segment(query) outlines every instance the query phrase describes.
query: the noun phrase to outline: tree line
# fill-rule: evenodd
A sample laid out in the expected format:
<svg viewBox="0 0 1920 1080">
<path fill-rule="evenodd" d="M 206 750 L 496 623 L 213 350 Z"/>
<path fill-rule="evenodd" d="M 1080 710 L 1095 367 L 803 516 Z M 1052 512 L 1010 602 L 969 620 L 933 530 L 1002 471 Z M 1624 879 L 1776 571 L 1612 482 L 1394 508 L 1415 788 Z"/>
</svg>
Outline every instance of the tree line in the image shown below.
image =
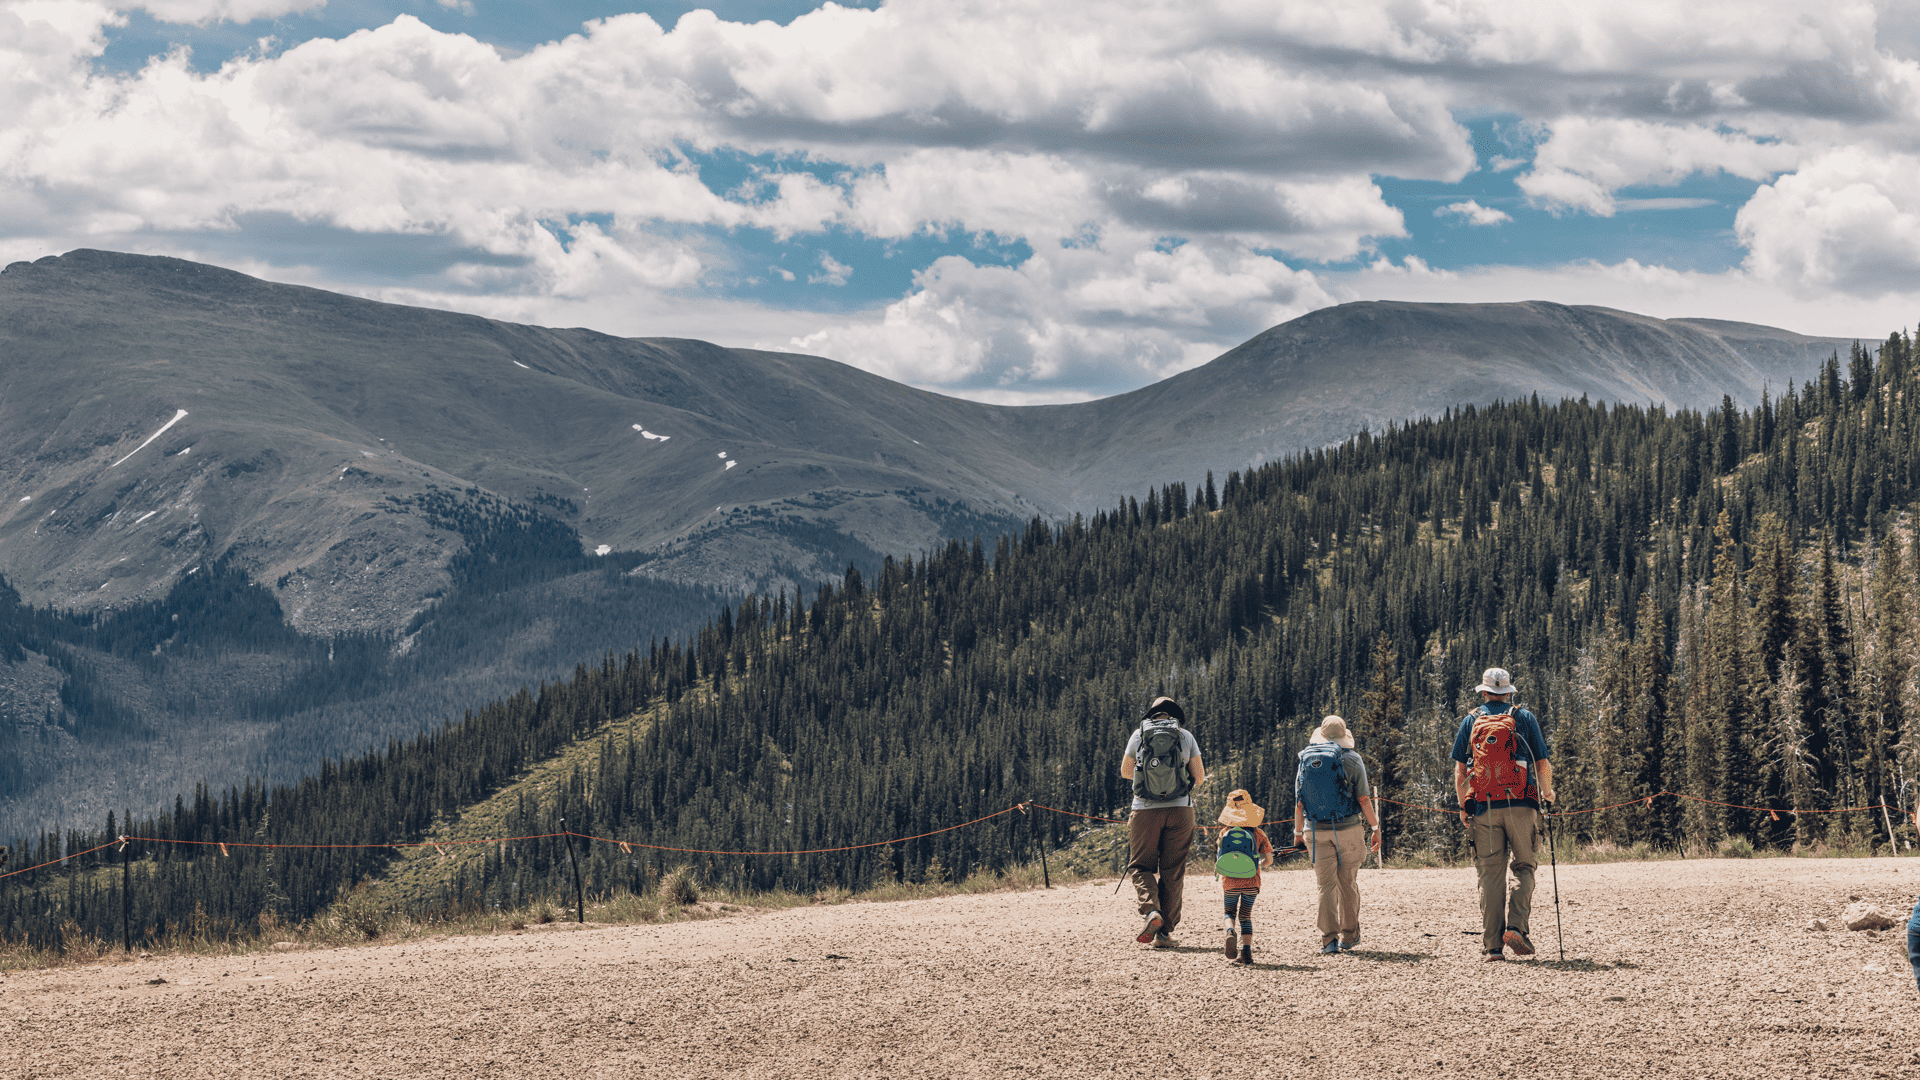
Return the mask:
<svg viewBox="0 0 1920 1080">
<path fill-rule="evenodd" d="M 989 815 L 1026 799 L 1084 814 L 1116 815 L 1129 799 L 1116 764 L 1143 705 L 1161 692 L 1181 700 L 1218 781 L 1202 803 L 1244 786 L 1278 818 L 1289 816 L 1294 757 L 1324 712 L 1346 715 L 1385 798 L 1391 847 L 1456 856 L 1463 841 L 1451 817 L 1451 738 L 1482 667 L 1507 666 L 1550 733 L 1563 806 L 1623 805 L 1566 821 L 1587 841 L 1706 849 L 1736 836 L 1768 846 L 1891 842 L 1876 813 L 1814 813 L 1909 799 L 1920 742 L 1920 678 L 1912 659 L 1920 539 L 1910 518 L 1920 479 L 1915 348 L 1899 333 L 1748 409 L 1692 410 L 1535 399 L 1459 409 L 1192 486 L 1171 481 L 1098 513 L 883 561 L 799 596 L 746 597 L 691 635 L 602 659 L 383 752 L 329 763 L 297 784 L 202 791 L 132 830 L 151 837 L 383 844 L 421 840 L 565 745 L 593 738 L 595 752 L 552 791 L 520 793 L 511 827 L 528 834 L 567 829 L 633 843 L 720 852 L 807 851 L 886 841 Z M 581 858 L 589 889 L 638 888 L 690 857 L 709 879 L 740 887 L 807 891 L 993 870 L 1071 838 L 1074 821 L 1042 813 L 850 852 L 747 857 L 590 845 Z M 246 932 L 267 904 L 276 919 L 307 918 L 386 865 L 390 849 L 212 849 L 160 844 L 140 851 L 133 878 L 145 931 L 206 917 Z M 81 864 L 0 889 L 0 933 L 46 938 L 118 908 L 119 877 Z M 438 903 L 507 903 L 570 885 L 559 840 L 496 846 L 448 871 Z M 84 849 L 115 833 L 38 837 L 32 858 Z M 1734 806 L 1647 799 L 1667 789 Z"/>
</svg>

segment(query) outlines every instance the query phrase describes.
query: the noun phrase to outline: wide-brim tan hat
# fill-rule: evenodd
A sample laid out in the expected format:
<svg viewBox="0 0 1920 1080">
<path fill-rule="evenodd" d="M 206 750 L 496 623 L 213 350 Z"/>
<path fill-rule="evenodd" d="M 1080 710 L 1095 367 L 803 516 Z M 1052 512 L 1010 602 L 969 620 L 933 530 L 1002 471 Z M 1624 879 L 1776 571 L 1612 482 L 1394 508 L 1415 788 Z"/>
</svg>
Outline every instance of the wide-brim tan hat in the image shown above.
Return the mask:
<svg viewBox="0 0 1920 1080">
<path fill-rule="evenodd" d="M 1232 827 L 1258 827 L 1264 822 L 1264 809 L 1252 801 L 1249 793 L 1243 789 L 1234 789 L 1227 797 L 1226 803 L 1217 819 L 1220 824 Z"/>
<path fill-rule="evenodd" d="M 1312 742 L 1328 742 L 1347 749 L 1354 749 L 1355 743 L 1342 718 L 1336 715 L 1327 715 L 1311 737 Z"/>
<path fill-rule="evenodd" d="M 1499 668 L 1489 668 L 1484 671 L 1481 683 L 1475 687 L 1476 691 L 1489 693 L 1498 696 L 1503 696 L 1514 692 L 1515 686 L 1509 671 Z"/>
</svg>

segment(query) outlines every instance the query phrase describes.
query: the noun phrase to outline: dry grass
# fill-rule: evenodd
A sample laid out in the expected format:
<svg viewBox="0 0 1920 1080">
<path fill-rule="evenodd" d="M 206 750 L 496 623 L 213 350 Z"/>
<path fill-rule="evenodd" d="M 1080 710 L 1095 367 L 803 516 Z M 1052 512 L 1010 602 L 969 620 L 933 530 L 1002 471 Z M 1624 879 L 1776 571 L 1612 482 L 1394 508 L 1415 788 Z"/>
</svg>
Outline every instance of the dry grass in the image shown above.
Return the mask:
<svg viewBox="0 0 1920 1080">
<path fill-rule="evenodd" d="M 392 901 L 389 891 L 372 885 L 357 888 L 319 916 L 295 927 L 282 924 L 270 913 L 263 913 L 256 928 L 216 927 L 204 918 L 135 947 L 135 954 L 148 957 L 233 956 L 280 950 L 324 949 L 405 942 L 439 936 L 496 934 L 577 919 L 572 896 L 533 898 L 520 907 L 423 913 L 406 911 Z M 703 920 L 751 911 L 861 902 L 890 902 L 1041 888 L 1046 877 L 1038 863 L 997 873 L 977 873 L 959 882 L 940 880 L 884 884 L 858 893 L 829 888 L 806 894 L 786 892 L 738 892 L 700 883 L 693 868 L 682 866 L 664 875 L 653 890 L 639 894 L 620 890 L 585 897 L 586 922 L 602 925 L 642 925 Z M 70 922 L 64 948 L 39 947 L 0 938 L 0 973 L 120 961 L 126 957 L 120 940 L 88 937 Z M 1090 875 L 1055 866 L 1051 878 L 1056 885 L 1086 880 Z"/>
</svg>

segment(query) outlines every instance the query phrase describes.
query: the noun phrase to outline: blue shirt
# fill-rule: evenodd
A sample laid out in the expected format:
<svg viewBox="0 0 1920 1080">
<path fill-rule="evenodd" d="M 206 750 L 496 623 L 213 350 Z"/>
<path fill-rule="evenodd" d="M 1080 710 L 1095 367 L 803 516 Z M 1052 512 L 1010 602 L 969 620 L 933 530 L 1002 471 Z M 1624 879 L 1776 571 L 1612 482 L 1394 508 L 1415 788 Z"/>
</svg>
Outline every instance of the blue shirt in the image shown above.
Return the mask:
<svg viewBox="0 0 1920 1080">
<path fill-rule="evenodd" d="M 1509 710 L 1514 717 L 1516 734 L 1531 752 L 1531 760 L 1535 762 L 1549 760 L 1549 746 L 1536 716 L 1525 707 L 1513 707 Z M 1451 753 L 1451 759 L 1461 764 L 1472 765 L 1471 734 L 1474 722 L 1480 714 L 1478 709 L 1463 716 Z M 1487 702 L 1485 707 L 1498 716 L 1501 702 Z M 1478 807 L 1476 813 L 1483 812 L 1486 807 Z"/>
<path fill-rule="evenodd" d="M 1516 733 L 1531 750 L 1533 762 L 1549 760 L 1549 747 L 1536 716 L 1529 710 L 1523 707 L 1515 707 L 1510 710 L 1515 718 Z M 1472 765 L 1470 742 L 1473 723 L 1480 711 L 1476 710 L 1463 717 L 1450 755 L 1452 760 L 1463 764 Z M 1487 704 L 1490 711 L 1501 702 L 1491 702 Z"/>
</svg>

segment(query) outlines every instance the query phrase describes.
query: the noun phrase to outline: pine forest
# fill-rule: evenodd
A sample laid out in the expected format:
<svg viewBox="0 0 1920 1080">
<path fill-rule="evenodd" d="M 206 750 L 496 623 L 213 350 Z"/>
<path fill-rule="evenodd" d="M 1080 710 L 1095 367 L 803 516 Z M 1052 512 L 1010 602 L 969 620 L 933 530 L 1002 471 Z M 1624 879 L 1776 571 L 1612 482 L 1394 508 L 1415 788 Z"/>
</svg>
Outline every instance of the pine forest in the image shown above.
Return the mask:
<svg viewBox="0 0 1920 1080">
<path fill-rule="evenodd" d="M 1101 512 L 854 568 L 809 596 L 750 596 L 720 609 L 698 633 L 584 661 L 569 679 L 522 691 L 411 740 L 326 765 L 297 784 L 194 791 L 157 816 L 27 839 L 12 852 L 15 868 L 110 844 L 120 834 L 187 841 L 391 845 L 450 835 L 465 811 L 566 746 L 592 741 L 560 785 L 520 795 L 502 836 L 575 832 L 614 841 L 726 852 L 796 851 L 879 842 L 967 822 L 1027 800 L 1087 815 L 1112 815 L 1128 801 L 1118 759 L 1145 702 L 1164 692 L 1184 704 L 1211 773 L 1204 822 L 1230 787 L 1246 787 L 1275 819 L 1290 817 L 1294 757 L 1324 713 L 1347 718 L 1387 806 L 1387 841 L 1393 852 L 1457 858 L 1465 841 L 1452 807 L 1451 739 L 1483 667 L 1507 667 L 1549 733 L 1562 807 L 1612 809 L 1563 819 L 1583 842 L 1702 850 L 1733 842 L 1778 849 L 1891 844 L 1885 812 L 1781 813 L 1911 803 L 1920 769 L 1920 665 L 1914 664 L 1920 537 L 1911 516 L 1920 483 L 1920 355 L 1899 332 L 1742 411 L 1730 398 L 1711 413 L 1533 399 L 1458 410 L 1216 479 L 1167 483 Z M 136 842 L 0 882 L 0 934 L 46 943 L 76 932 L 117 939 L 125 880 L 137 938 L 196 922 L 233 935 L 312 917 L 394 862 L 393 848 L 249 848 Z M 693 855 L 575 841 L 587 890 L 646 889 L 679 863 L 731 888 L 809 891 L 995 870 L 1071 840 L 1077 820 L 1038 812 L 861 851 L 789 856 Z M 554 837 L 485 846 L 448 865 L 432 904 L 493 904 L 570 890 L 567 849 Z"/>
</svg>

